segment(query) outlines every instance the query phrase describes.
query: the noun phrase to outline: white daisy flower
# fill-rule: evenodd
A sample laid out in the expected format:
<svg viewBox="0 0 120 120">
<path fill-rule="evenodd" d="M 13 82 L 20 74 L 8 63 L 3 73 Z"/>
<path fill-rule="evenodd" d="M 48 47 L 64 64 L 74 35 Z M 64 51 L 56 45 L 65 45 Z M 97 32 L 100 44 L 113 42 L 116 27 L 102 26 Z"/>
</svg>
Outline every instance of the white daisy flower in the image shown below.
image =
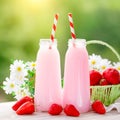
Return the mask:
<svg viewBox="0 0 120 120">
<path fill-rule="evenodd" d="M 24 65 L 23 61 L 19 60 L 15 60 L 14 62 L 10 67 L 10 74 L 11 80 L 15 81 L 17 85 L 18 84 L 23 84 L 26 79 L 27 81 L 26 75 L 27 77 L 28 72 L 27 74 L 27 69 L 25 69 L 25 63 Z"/>
<path fill-rule="evenodd" d="M 3 82 L 4 87 L 2 88 L 4 89 L 6 94 L 11 94 L 11 93 L 16 91 L 17 87 L 17 86 L 14 81 L 13 81 L 7 77 L 6 79 L 7 80 Z"/>
<path fill-rule="evenodd" d="M 99 67 L 99 71 L 102 72 L 106 69 L 110 67 L 112 67 L 111 61 L 110 61 L 107 59 L 102 59 L 100 62 L 99 66 L 97 67 Z"/>
<path fill-rule="evenodd" d="M 25 68 L 25 63 L 24 65 L 23 61 L 19 60 L 15 60 L 14 62 L 10 67 L 11 74 L 16 74 L 14 75 L 18 74 L 16 75 L 21 75 L 21 74 L 25 76 L 27 75 L 27 70 Z"/>
<path fill-rule="evenodd" d="M 27 69 L 33 71 L 31 70 L 36 70 L 36 62 L 28 62 L 27 61 L 26 66 Z"/>
<path fill-rule="evenodd" d="M 120 62 L 116 62 L 118 63 L 113 63 L 114 66 L 112 67 L 116 68 L 120 73 Z"/>
<path fill-rule="evenodd" d="M 24 76 L 25 75 L 19 74 L 20 75 L 11 74 L 10 76 L 12 81 L 13 81 L 18 85 L 24 84 L 25 81 L 29 79 Z"/>
<path fill-rule="evenodd" d="M 98 69 L 99 64 L 102 59 L 100 55 L 97 55 L 93 54 L 89 56 L 89 63 L 90 69 Z"/>
<path fill-rule="evenodd" d="M 20 88 L 15 91 L 15 96 L 16 94 L 15 98 L 18 100 L 26 96 L 30 96 L 30 93 L 28 89 L 26 88 L 22 88 L 18 87 Z"/>
</svg>

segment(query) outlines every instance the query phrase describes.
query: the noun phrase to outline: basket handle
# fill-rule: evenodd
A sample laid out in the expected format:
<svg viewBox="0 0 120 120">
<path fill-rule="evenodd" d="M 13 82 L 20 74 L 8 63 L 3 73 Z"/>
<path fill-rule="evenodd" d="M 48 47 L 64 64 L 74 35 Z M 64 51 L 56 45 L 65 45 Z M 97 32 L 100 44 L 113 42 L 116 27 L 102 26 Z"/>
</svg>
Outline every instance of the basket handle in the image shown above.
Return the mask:
<svg viewBox="0 0 120 120">
<path fill-rule="evenodd" d="M 99 44 L 105 46 L 111 50 L 115 55 L 119 61 L 120 63 L 120 55 L 119 54 L 112 46 L 105 42 L 98 40 L 89 40 L 91 41 L 87 41 L 87 45 L 92 44 Z"/>
</svg>

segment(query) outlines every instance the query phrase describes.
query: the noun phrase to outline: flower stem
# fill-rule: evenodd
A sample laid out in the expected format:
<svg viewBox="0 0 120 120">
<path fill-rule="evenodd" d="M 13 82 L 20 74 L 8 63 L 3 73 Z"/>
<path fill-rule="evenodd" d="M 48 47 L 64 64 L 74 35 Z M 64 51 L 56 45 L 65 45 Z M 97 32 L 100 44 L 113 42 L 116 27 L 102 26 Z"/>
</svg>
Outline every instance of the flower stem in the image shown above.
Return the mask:
<svg viewBox="0 0 120 120">
<path fill-rule="evenodd" d="M 87 45 L 92 44 L 99 44 L 105 46 L 111 50 L 115 55 L 119 61 L 120 63 L 120 55 L 119 54 L 112 46 L 105 42 L 98 40 L 89 40 L 91 41 L 87 41 Z"/>
</svg>

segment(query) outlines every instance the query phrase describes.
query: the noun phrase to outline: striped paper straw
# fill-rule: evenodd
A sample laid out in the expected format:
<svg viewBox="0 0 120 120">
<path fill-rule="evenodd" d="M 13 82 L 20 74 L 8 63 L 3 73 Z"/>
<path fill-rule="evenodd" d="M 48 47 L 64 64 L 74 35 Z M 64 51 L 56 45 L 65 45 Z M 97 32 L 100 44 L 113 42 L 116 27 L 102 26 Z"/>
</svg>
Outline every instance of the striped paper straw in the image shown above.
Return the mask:
<svg viewBox="0 0 120 120">
<path fill-rule="evenodd" d="M 72 39 L 76 39 L 76 35 L 75 34 L 73 21 L 72 17 L 72 13 L 69 13 L 68 16 L 70 25 L 71 35 Z"/>
<path fill-rule="evenodd" d="M 59 15 L 57 14 L 55 14 L 54 21 L 52 28 L 51 36 L 50 37 L 52 42 L 54 42 L 55 35 L 57 24 Z"/>
</svg>

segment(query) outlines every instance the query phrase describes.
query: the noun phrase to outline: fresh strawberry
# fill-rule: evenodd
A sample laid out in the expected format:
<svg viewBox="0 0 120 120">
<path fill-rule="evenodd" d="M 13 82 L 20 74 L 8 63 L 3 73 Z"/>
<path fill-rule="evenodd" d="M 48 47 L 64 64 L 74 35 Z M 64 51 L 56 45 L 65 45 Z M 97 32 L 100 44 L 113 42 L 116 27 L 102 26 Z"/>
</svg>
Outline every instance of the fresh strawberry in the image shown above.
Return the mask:
<svg viewBox="0 0 120 120">
<path fill-rule="evenodd" d="M 102 114 L 105 114 L 106 112 L 105 108 L 102 102 L 98 100 L 97 99 L 94 103 L 93 101 L 92 108 L 96 113 Z"/>
<path fill-rule="evenodd" d="M 99 83 L 101 86 L 107 85 L 111 84 L 105 79 L 101 79 Z"/>
<path fill-rule="evenodd" d="M 102 75 L 97 71 L 95 70 L 91 70 L 90 73 L 90 83 L 91 87 L 93 85 L 98 85 L 100 80 L 102 79 Z"/>
<path fill-rule="evenodd" d="M 48 112 L 49 114 L 54 115 L 59 115 L 62 111 L 63 109 L 61 105 L 56 104 L 52 104 L 49 109 Z"/>
<path fill-rule="evenodd" d="M 29 97 L 30 96 L 26 96 L 24 97 L 15 103 L 12 107 L 13 110 L 15 111 L 24 103 L 28 101 L 29 101 L 33 102 L 33 98 Z"/>
<path fill-rule="evenodd" d="M 110 68 L 106 69 L 103 73 L 103 77 L 110 83 L 114 85 L 115 84 L 119 84 L 120 83 L 119 72 L 114 68 Z"/>
<path fill-rule="evenodd" d="M 76 117 L 80 115 L 79 111 L 71 104 L 70 105 L 66 105 L 66 107 L 64 109 L 65 114 L 68 116 L 72 116 Z"/>
<path fill-rule="evenodd" d="M 32 114 L 34 111 L 34 103 L 29 101 L 28 101 L 24 103 L 17 109 L 16 113 L 19 115 L 30 114 Z"/>
</svg>

